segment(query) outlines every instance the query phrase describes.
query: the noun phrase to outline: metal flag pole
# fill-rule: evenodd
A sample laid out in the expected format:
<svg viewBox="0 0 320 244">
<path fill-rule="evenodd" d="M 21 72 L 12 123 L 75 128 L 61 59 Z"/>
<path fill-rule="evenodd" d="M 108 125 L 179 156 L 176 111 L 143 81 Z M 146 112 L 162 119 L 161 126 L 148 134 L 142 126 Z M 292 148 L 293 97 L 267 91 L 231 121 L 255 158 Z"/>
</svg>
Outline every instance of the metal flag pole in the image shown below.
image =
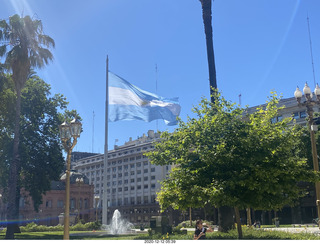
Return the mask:
<svg viewBox="0 0 320 244">
<path fill-rule="evenodd" d="M 107 210 L 108 206 L 107 191 L 107 179 L 106 175 L 107 171 L 108 155 L 108 106 L 109 102 L 108 81 L 108 57 L 107 55 L 106 64 L 106 95 L 105 114 L 105 138 L 104 157 L 104 171 L 103 190 L 102 209 L 102 224 L 108 225 L 107 224 Z"/>
</svg>

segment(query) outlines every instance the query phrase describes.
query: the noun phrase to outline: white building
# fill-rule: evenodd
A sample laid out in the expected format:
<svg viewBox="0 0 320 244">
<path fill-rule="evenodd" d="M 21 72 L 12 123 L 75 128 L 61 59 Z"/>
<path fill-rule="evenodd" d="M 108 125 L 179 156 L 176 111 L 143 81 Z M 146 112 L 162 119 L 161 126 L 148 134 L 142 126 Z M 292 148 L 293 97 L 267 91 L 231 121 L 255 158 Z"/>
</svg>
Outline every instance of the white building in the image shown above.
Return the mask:
<svg viewBox="0 0 320 244">
<path fill-rule="evenodd" d="M 110 219 L 114 210 L 118 209 L 124 218 L 133 223 L 149 223 L 150 217 L 159 214 L 159 206 L 156 202 L 156 193 L 160 188 L 160 181 L 164 179 L 170 169 L 170 166 L 161 166 L 151 165 L 144 153 L 154 149 L 153 143 L 160 139 L 160 135 L 149 129 L 147 136 L 146 134 L 136 140 L 131 139 L 122 146 L 116 146 L 108 152 L 108 162 L 104 173 L 104 154 L 99 154 L 81 159 L 75 162 L 73 168 L 79 172 L 84 174 L 89 178 L 90 184 L 93 184 L 95 188 L 95 194 L 100 197 L 98 206 L 101 212 L 102 201 L 104 188 L 107 192 L 108 206 L 108 219 Z M 104 177 L 106 177 L 106 186 L 104 186 Z"/>
</svg>

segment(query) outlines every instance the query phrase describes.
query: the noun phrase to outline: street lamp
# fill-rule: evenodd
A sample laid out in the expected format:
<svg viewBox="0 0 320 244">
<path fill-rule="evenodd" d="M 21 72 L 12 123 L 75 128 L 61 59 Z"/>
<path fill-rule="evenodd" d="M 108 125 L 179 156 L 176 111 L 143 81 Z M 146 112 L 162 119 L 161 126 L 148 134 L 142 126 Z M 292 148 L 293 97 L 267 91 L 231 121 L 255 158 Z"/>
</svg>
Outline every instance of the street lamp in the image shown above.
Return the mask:
<svg viewBox="0 0 320 244">
<path fill-rule="evenodd" d="M 79 196 L 78 203 L 78 207 L 77 205 L 78 210 L 78 214 L 77 218 L 79 223 L 80 221 L 80 195 L 81 197 L 80 190 L 82 188 L 80 188 L 84 181 L 82 177 L 78 178 L 76 178 L 76 182 L 79 188 L 79 193 L 78 198 Z"/>
<path fill-rule="evenodd" d="M 95 197 L 95 201 L 96 215 L 96 223 L 98 220 L 98 213 L 97 208 L 100 197 L 99 195 L 95 195 L 94 199 Z"/>
<path fill-rule="evenodd" d="M 299 106 L 304 106 L 307 108 L 308 120 L 310 132 L 311 141 L 312 153 L 314 172 L 315 171 L 319 172 L 319 164 L 317 156 L 317 152 L 315 138 L 315 132 L 313 131 L 317 130 L 315 123 L 314 125 L 313 114 L 314 113 L 313 106 L 316 105 L 320 105 L 320 88 L 317 83 L 314 93 L 316 96 L 316 100 L 311 99 L 313 98 L 312 93 L 310 88 L 307 83 L 306 83 L 303 89 L 303 92 L 305 96 L 306 100 L 303 102 L 301 102 L 302 94 L 298 87 L 294 93 L 294 95 L 297 101 Z M 316 196 L 316 202 L 318 217 L 318 225 L 320 228 L 320 183 L 318 180 L 315 184 Z"/>
<path fill-rule="evenodd" d="M 67 153 L 67 159 L 66 180 L 66 193 L 65 206 L 64 227 L 64 240 L 69 240 L 69 222 L 70 200 L 70 174 L 71 154 L 72 150 L 76 144 L 77 142 L 77 138 L 80 137 L 82 126 L 81 122 L 77 119 L 73 119 L 69 124 L 66 122 L 62 123 L 59 127 L 60 137 L 63 144 L 64 149 Z M 73 142 L 71 142 L 72 137 L 73 138 Z"/>
</svg>

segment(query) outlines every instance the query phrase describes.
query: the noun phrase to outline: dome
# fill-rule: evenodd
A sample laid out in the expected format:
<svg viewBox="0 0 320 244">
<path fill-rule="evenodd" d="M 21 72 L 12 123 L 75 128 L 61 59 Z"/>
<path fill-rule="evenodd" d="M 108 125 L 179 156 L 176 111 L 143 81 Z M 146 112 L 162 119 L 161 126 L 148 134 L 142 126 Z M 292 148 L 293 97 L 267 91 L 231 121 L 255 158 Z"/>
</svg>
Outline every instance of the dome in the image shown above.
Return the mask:
<svg viewBox="0 0 320 244">
<path fill-rule="evenodd" d="M 81 178 L 83 179 L 83 183 L 85 184 L 89 184 L 89 180 L 86 175 L 73 170 L 71 170 L 70 173 L 70 184 L 74 184 L 78 183 L 76 181 L 77 178 L 81 179 Z M 66 179 L 66 173 L 64 173 L 60 178 L 61 181 L 65 181 Z"/>
</svg>

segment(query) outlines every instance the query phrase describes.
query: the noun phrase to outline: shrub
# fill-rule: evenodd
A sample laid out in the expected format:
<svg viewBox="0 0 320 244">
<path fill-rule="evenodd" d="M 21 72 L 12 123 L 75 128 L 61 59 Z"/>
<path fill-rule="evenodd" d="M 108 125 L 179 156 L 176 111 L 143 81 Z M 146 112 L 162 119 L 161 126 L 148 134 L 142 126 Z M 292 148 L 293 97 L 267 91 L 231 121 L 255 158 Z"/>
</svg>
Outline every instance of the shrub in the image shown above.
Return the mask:
<svg viewBox="0 0 320 244">
<path fill-rule="evenodd" d="M 62 225 L 53 226 L 37 225 L 36 223 L 32 222 L 33 223 L 29 223 L 25 226 L 20 226 L 21 233 L 22 232 L 35 232 L 62 231 L 64 230 L 64 226 Z M 101 228 L 101 223 L 97 222 L 90 222 L 83 224 L 79 222 L 76 225 L 70 226 L 70 230 L 73 231 L 85 231 L 100 230 Z"/>
<path fill-rule="evenodd" d="M 190 220 L 186 221 L 184 221 L 178 224 L 177 226 L 181 228 L 185 227 L 186 228 L 195 228 L 196 222 L 196 220 L 192 221 L 192 226 L 190 226 Z M 213 222 L 206 220 L 202 220 L 203 223 L 206 223 L 212 226 L 213 224 Z"/>
</svg>

